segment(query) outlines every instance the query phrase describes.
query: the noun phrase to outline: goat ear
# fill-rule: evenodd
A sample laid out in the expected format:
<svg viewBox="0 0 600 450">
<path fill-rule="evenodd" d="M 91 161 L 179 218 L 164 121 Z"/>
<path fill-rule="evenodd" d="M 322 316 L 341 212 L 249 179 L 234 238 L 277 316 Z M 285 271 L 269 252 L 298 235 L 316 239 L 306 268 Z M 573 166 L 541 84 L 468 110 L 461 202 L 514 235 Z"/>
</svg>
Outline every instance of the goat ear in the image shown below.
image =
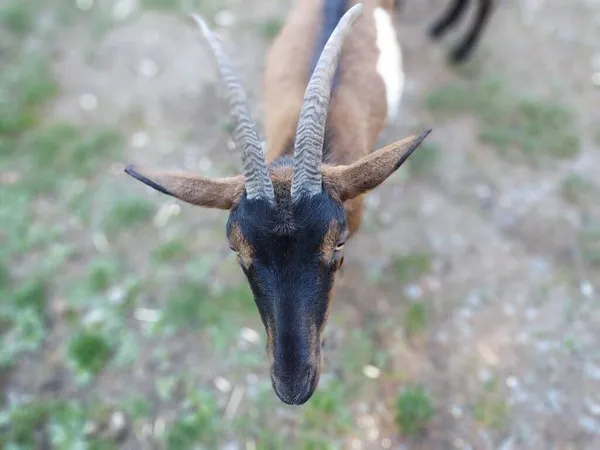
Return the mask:
<svg viewBox="0 0 600 450">
<path fill-rule="evenodd" d="M 227 210 L 237 203 L 243 193 L 245 179 L 243 175 L 228 178 L 212 179 L 205 178 L 198 175 L 186 172 L 174 172 L 153 170 L 130 165 L 125 168 L 125 172 L 136 179 L 160 192 L 177 198 L 188 203 L 199 206 Z"/>
<path fill-rule="evenodd" d="M 353 198 L 377 187 L 399 168 L 422 142 L 432 130 L 430 129 L 417 136 L 411 136 L 380 149 L 362 158 L 351 165 L 341 166 L 322 166 L 322 173 L 325 184 L 342 202 Z"/>
</svg>

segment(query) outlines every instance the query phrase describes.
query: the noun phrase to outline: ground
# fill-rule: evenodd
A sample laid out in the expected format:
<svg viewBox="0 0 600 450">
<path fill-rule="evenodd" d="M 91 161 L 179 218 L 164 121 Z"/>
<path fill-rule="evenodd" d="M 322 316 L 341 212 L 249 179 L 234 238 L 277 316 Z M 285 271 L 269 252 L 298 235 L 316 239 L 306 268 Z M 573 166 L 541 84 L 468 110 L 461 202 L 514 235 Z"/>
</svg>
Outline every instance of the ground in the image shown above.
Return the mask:
<svg viewBox="0 0 600 450">
<path fill-rule="evenodd" d="M 231 144 L 225 102 L 208 49 L 180 12 L 194 10 L 202 12 L 217 29 L 248 93 L 256 119 L 261 127 L 261 75 L 266 50 L 293 2 L 257 0 L 142 0 L 80 1 L 0 0 L 0 331 L 3 336 L 0 351 L 0 442 L 3 448 L 184 449 L 192 448 L 257 449 L 595 449 L 600 445 L 600 226 L 600 86 L 600 1 L 592 0 L 500 1 L 473 60 L 461 67 L 450 67 L 445 57 L 457 34 L 434 44 L 425 31 L 447 2 L 408 2 L 395 19 L 404 55 L 407 86 L 400 117 L 381 134 L 382 145 L 432 126 L 433 133 L 408 164 L 368 197 L 363 228 L 348 246 L 327 330 L 326 365 L 317 393 L 302 407 L 286 407 L 273 393 L 266 369 L 265 336 L 253 300 L 224 238 L 226 214 L 183 204 L 154 192 L 122 173 L 124 165 L 132 162 L 196 170 L 209 175 L 234 173 L 240 166 L 239 154 Z"/>
</svg>

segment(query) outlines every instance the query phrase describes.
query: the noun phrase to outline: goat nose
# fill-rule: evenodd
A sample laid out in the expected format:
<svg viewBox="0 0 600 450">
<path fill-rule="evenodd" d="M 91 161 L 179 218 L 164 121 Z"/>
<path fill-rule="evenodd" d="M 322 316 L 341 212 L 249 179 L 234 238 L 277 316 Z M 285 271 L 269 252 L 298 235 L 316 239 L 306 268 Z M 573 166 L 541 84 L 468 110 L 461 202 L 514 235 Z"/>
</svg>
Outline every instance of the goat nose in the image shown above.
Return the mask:
<svg viewBox="0 0 600 450">
<path fill-rule="evenodd" d="M 277 370 L 273 370 L 272 377 L 272 381 L 273 387 L 278 397 L 285 403 L 292 405 L 300 405 L 306 402 L 313 394 L 315 385 L 316 370 L 312 367 L 308 367 L 305 369 L 292 372 Z"/>
</svg>

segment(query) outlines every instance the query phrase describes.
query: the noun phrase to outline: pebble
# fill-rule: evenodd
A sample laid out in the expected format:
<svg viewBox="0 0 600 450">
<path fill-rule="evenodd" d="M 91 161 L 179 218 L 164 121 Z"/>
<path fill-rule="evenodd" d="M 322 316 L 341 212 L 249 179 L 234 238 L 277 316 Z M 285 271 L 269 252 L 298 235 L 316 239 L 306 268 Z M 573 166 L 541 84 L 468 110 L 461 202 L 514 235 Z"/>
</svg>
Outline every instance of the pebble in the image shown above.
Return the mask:
<svg viewBox="0 0 600 450">
<path fill-rule="evenodd" d="M 83 93 L 79 98 L 79 107 L 85 111 L 92 111 L 96 109 L 98 105 L 98 101 L 97 97 L 93 94 L 89 93 Z"/>
<path fill-rule="evenodd" d="M 137 7 L 137 0 L 119 0 L 114 4 L 113 9 L 113 17 L 117 20 L 125 20 L 135 12 Z"/>
<path fill-rule="evenodd" d="M 514 389 L 516 389 L 518 386 L 519 388 L 519 382 L 517 378 L 513 376 L 509 376 L 506 380 L 506 384 L 509 388 Z"/>
<path fill-rule="evenodd" d="M 76 7 L 83 11 L 87 11 L 91 10 L 94 5 L 94 0 L 76 0 Z"/>
<path fill-rule="evenodd" d="M 148 58 L 144 58 L 139 62 L 138 69 L 138 73 L 142 76 L 148 78 L 152 78 L 157 75 L 159 71 L 159 67 L 157 63 L 153 60 Z"/>
<path fill-rule="evenodd" d="M 449 409 L 450 413 L 455 419 L 459 419 L 463 417 L 463 411 L 461 407 L 457 405 L 452 405 Z"/>
<path fill-rule="evenodd" d="M 381 446 L 383 449 L 387 449 L 391 448 L 392 443 L 390 439 L 388 438 L 383 438 L 381 441 Z"/>
<path fill-rule="evenodd" d="M 413 298 L 418 298 L 422 297 L 423 293 L 422 288 L 419 286 L 415 284 L 408 284 L 404 289 L 404 293 L 406 297 Z"/>
<path fill-rule="evenodd" d="M 379 378 L 381 374 L 381 370 L 379 368 L 372 365 L 367 365 L 363 367 L 363 372 L 364 376 L 371 379 L 375 379 Z"/>
<path fill-rule="evenodd" d="M 159 310 L 152 309 L 142 307 L 135 309 L 134 316 L 138 321 L 154 323 L 158 321 L 161 315 Z"/>
<path fill-rule="evenodd" d="M 580 291 L 582 295 L 588 298 L 592 298 L 595 290 L 594 287 L 589 281 L 585 280 L 580 283 Z"/>
<path fill-rule="evenodd" d="M 120 440 L 124 438 L 127 431 L 127 419 L 125 414 L 120 411 L 115 411 L 111 416 L 109 422 L 109 427 L 108 431 L 109 437 L 115 440 Z"/>
<path fill-rule="evenodd" d="M 240 333 L 240 337 L 246 341 L 253 344 L 258 344 L 260 341 L 260 335 L 253 329 L 245 327 L 244 329 L 243 327 Z"/>
<path fill-rule="evenodd" d="M 597 365 L 593 363 L 590 362 L 585 365 L 585 372 L 587 377 L 591 379 L 596 381 L 600 381 L 600 366 Z"/>
<path fill-rule="evenodd" d="M 142 148 L 146 147 L 149 143 L 150 142 L 150 138 L 148 133 L 144 131 L 138 131 L 133 134 L 131 138 L 131 146 L 135 148 Z"/>
<path fill-rule="evenodd" d="M 227 10 L 223 10 L 215 14 L 214 19 L 215 23 L 220 27 L 228 27 L 232 26 L 235 22 L 235 16 L 231 11 Z"/>
<path fill-rule="evenodd" d="M 221 392 L 224 393 L 228 393 L 231 391 L 232 387 L 231 383 L 226 379 L 220 376 L 219 376 L 214 379 L 214 384 L 217 389 Z"/>
</svg>

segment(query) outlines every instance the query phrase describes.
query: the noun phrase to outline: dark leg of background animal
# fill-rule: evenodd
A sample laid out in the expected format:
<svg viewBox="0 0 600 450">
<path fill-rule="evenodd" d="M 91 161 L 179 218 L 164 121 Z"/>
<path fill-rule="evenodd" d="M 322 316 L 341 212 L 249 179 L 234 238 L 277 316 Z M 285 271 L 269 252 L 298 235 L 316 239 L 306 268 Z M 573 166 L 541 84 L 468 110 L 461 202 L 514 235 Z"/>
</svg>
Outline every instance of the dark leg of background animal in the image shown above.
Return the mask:
<svg viewBox="0 0 600 450">
<path fill-rule="evenodd" d="M 492 0 L 478 0 L 478 8 L 475 22 L 469 32 L 465 37 L 453 50 L 451 54 L 451 60 L 454 62 L 461 62 L 468 59 L 478 42 L 490 16 L 492 8 Z"/>
<path fill-rule="evenodd" d="M 458 21 L 465 12 L 469 3 L 469 0 L 453 0 L 453 2 L 443 15 L 429 28 L 429 36 L 435 39 L 440 39 L 449 29 L 458 24 Z"/>
</svg>

